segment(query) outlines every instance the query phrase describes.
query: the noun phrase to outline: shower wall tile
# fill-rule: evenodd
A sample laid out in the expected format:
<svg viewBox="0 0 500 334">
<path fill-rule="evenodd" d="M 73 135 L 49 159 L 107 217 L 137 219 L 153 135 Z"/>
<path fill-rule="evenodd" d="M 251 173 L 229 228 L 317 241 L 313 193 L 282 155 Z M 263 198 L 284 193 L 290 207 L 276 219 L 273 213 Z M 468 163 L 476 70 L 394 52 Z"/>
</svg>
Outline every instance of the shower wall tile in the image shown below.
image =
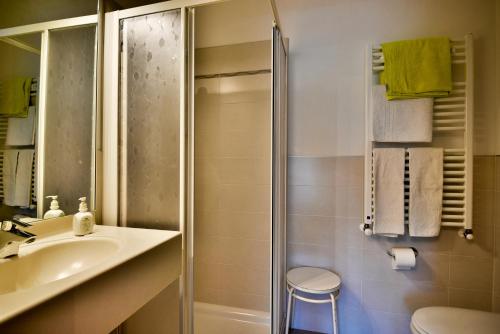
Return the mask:
<svg viewBox="0 0 500 334">
<path fill-rule="evenodd" d="M 339 327 L 349 333 L 409 333 L 409 319 L 415 309 L 426 306 L 439 305 L 450 305 L 485 310 L 495 309 L 500 312 L 500 299 L 492 296 L 500 296 L 500 262 L 498 255 L 500 248 L 500 210 L 496 204 L 500 198 L 500 189 L 495 188 L 496 180 L 500 166 L 492 156 L 483 156 L 475 158 L 474 221 L 474 231 L 475 239 L 471 242 L 459 237 L 455 228 L 443 228 L 437 238 L 413 238 L 408 235 L 394 239 L 377 236 L 366 237 L 359 230 L 359 225 L 362 221 L 363 188 L 363 157 L 289 157 L 288 186 L 287 258 L 289 268 L 300 266 L 317 266 L 327 268 L 339 274 L 346 283 L 346 292 L 339 301 Z M 298 307 L 293 327 L 324 332 L 331 332 L 329 305 L 302 305 Z M 385 252 L 393 247 L 415 246 L 419 251 L 416 268 L 411 271 L 394 271 L 391 267 L 391 260 Z"/>
<path fill-rule="evenodd" d="M 271 104 L 270 93 L 271 75 L 256 75 L 196 80 L 195 109 L 195 211 L 194 215 L 195 249 L 195 300 L 253 309 L 268 311 L 270 296 L 271 184 Z M 265 48 L 269 52 L 268 45 L 251 43 L 235 46 L 234 54 L 225 54 L 233 49 L 226 47 L 197 50 L 197 74 L 218 73 L 244 70 L 246 65 L 267 64 L 256 60 L 233 58 L 253 45 L 264 49 L 248 53 L 245 58 L 261 54 Z M 215 271 L 207 282 L 202 282 L 207 270 Z"/>
<path fill-rule="evenodd" d="M 195 50 L 195 60 L 196 58 L 195 71 L 196 75 L 203 75 L 219 73 L 228 73 L 244 71 L 252 71 L 266 69 L 270 69 L 271 53 L 271 45 L 270 41 L 259 41 L 249 43 L 235 44 L 227 46 L 212 47 L 206 48 L 200 48 Z"/>
</svg>

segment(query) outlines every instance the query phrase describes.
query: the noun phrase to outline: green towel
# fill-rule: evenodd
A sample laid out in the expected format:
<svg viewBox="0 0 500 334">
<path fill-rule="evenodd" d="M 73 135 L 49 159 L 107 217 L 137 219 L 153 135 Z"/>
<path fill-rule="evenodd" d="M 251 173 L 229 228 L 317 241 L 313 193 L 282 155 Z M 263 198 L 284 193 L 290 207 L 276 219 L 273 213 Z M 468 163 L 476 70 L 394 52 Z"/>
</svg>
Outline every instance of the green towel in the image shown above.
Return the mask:
<svg viewBox="0 0 500 334">
<path fill-rule="evenodd" d="M 422 39 L 391 42 L 382 44 L 382 49 L 385 61 L 384 70 L 380 77 L 381 84 L 387 84 L 387 96 L 388 100 L 427 97 L 439 97 L 448 96 L 452 88 L 451 59 L 450 43 L 448 38 L 444 37 L 436 37 Z"/>
<path fill-rule="evenodd" d="M 0 115 L 6 117 L 13 117 L 24 118 L 28 116 L 32 78 L 19 77 L 8 81 L 3 82 L 0 94 Z"/>
</svg>

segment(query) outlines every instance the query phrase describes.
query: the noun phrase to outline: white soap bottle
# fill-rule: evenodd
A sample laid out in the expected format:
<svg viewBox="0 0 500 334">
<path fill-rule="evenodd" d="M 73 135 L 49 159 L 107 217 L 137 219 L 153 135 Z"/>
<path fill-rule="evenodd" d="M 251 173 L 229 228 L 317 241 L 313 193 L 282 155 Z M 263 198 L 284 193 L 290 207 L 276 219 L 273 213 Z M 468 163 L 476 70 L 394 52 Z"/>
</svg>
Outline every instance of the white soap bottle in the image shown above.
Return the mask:
<svg viewBox="0 0 500 334">
<path fill-rule="evenodd" d="M 58 200 L 57 202 L 58 196 L 56 195 L 49 195 L 51 196 L 46 196 L 46 198 L 51 198 L 52 200 L 50 204 L 50 210 L 49 210 L 44 214 L 43 219 L 47 219 L 66 216 L 65 215 L 65 214 L 59 207 Z"/>
<path fill-rule="evenodd" d="M 88 209 L 86 201 L 86 197 L 79 198 L 80 202 L 79 208 L 79 212 L 73 216 L 73 229 L 74 235 L 79 236 L 88 235 L 86 234 L 92 233 L 94 226 L 95 222 L 94 217 L 92 213 L 88 211 Z"/>
</svg>

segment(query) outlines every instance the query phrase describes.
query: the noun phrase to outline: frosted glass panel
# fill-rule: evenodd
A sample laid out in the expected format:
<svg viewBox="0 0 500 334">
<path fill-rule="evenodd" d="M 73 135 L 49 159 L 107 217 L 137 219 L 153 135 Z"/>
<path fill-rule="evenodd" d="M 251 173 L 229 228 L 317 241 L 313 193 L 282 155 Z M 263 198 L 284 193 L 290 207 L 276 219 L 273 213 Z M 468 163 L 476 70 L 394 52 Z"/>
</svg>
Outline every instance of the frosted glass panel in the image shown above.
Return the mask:
<svg viewBox="0 0 500 334">
<path fill-rule="evenodd" d="M 50 32 L 47 85 L 45 152 L 44 195 L 59 194 L 59 202 L 61 209 L 68 214 L 78 212 L 78 197 L 85 196 L 90 199 L 93 169 L 92 162 L 94 99 L 95 37 L 95 27 L 80 27 L 72 29 L 68 29 Z M 48 200 L 43 199 L 45 204 L 44 209 L 48 208 Z"/>
<path fill-rule="evenodd" d="M 121 85 L 122 93 L 121 116 L 122 125 L 121 170 L 121 217 L 123 225 L 135 227 L 146 227 L 168 229 L 179 229 L 179 204 L 180 106 L 180 66 L 181 42 L 181 17 L 180 10 L 169 11 L 122 20 L 122 40 L 123 44 Z"/>
</svg>

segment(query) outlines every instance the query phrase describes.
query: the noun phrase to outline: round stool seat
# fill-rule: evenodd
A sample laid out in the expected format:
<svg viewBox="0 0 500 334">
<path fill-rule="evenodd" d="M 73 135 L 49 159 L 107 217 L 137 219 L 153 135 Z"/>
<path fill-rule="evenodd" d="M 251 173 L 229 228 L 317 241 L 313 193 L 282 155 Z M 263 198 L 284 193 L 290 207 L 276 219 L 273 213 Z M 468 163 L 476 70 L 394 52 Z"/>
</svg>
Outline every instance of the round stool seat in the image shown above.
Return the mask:
<svg viewBox="0 0 500 334">
<path fill-rule="evenodd" d="M 299 267 L 290 270 L 287 274 L 287 283 L 292 287 L 300 291 L 313 294 L 323 294 L 335 292 L 340 288 L 341 280 L 339 276 L 326 269 L 311 267 Z"/>
</svg>

